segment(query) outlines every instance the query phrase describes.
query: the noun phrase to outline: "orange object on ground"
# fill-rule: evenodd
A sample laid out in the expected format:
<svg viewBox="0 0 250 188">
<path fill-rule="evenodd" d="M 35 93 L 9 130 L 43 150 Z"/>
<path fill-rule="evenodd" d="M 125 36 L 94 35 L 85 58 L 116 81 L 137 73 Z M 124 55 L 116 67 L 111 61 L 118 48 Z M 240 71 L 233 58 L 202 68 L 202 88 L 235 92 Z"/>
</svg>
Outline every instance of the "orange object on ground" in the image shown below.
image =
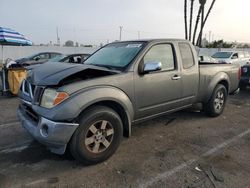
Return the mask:
<svg viewBox="0 0 250 188">
<path fill-rule="evenodd" d="M 24 78 L 25 79 L 27 75 L 27 70 L 23 68 L 14 68 L 16 69 L 12 68 L 14 69 L 9 69 L 8 74 L 8 79 L 9 89 L 12 94 L 17 95 L 21 84 Z"/>
</svg>

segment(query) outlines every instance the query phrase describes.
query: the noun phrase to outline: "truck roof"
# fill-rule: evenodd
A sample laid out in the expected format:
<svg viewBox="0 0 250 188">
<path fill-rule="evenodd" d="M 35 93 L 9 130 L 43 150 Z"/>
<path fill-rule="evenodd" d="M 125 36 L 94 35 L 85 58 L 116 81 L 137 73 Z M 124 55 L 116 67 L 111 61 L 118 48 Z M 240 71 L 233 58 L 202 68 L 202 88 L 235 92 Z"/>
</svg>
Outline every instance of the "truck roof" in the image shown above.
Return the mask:
<svg viewBox="0 0 250 188">
<path fill-rule="evenodd" d="M 133 40 L 119 41 L 114 41 L 117 42 L 158 42 L 163 41 L 176 42 L 181 41 L 186 42 L 190 42 L 190 41 L 183 39 L 168 38 L 160 38 L 158 39 L 143 39 Z"/>
</svg>

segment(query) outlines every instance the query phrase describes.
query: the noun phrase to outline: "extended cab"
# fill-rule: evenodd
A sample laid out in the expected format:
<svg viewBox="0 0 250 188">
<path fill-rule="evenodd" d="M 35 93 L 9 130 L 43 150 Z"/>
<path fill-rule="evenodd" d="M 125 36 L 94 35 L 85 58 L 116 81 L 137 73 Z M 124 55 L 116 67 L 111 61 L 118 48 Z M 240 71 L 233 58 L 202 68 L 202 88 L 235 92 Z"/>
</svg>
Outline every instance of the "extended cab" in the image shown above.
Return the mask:
<svg viewBox="0 0 250 188">
<path fill-rule="evenodd" d="M 203 103 L 204 111 L 210 116 L 219 116 L 223 111 L 228 95 L 237 92 L 240 76 L 239 66 L 232 64 L 222 64 L 204 63 L 199 65 L 196 51 L 190 42 L 184 40 L 164 39 L 157 40 L 148 40 L 117 42 L 109 44 L 100 49 L 91 56 L 82 64 L 53 63 L 49 65 L 44 64 L 29 72 L 27 79 L 23 81 L 19 94 L 21 101 L 18 111 L 18 115 L 24 128 L 37 140 L 48 147 L 53 153 L 63 154 L 68 146 L 74 158 L 84 163 L 95 163 L 103 161 L 112 155 L 119 146 L 122 136 L 131 136 L 131 125 L 161 115 L 188 108 L 197 103 Z"/>
</svg>

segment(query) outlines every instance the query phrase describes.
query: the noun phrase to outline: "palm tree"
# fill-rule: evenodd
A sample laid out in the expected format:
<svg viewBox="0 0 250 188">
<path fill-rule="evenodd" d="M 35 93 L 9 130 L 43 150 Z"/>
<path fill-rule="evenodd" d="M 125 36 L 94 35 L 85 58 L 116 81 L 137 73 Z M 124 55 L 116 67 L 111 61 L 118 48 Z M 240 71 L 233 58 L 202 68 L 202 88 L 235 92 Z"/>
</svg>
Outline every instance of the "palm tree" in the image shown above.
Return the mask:
<svg viewBox="0 0 250 188">
<path fill-rule="evenodd" d="M 187 41 L 188 37 L 188 33 L 187 22 L 187 0 L 184 0 L 184 15 L 185 29 L 185 38 Z"/>
<path fill-rule="evenodd" d="M 189 32 L 189 39 L 191 42 L 192 28 L 192 24 L 193 10 L 194 0 L 191 0 L 190 13 L 190 19 Z"/>
<path fill-rule="evenodd" d="M 214 5 L 216 0 L 213 0 L 207 13 L 205 18 L 202 23 L 201 29 L 199 35 L 198 34 L 197 44 L 201 44 L 201 39 L 202 41 L 201 37 L 202 39 L 202 31 L 205 25 L 209 15 Z"/>
<path fill-rule="evenodd" d="M 197 16 L 194 30 L 192 43 L 195 45 L 195 40 L 198 27 L 198 26 L 199 21 L 201 12 L 201 7 L 200 5 L 199 10 Z"/>
<path fill-rule="evenodd" d="M 201 45 L 202 38 L 201 40 L 202 36 L 203 30 L 204 14 L 205 6 L 207 0 L 199 0 L 200 5 L 201 9 L 201 28 L 200 26 L 201 30 L 200 28 L 200 33 L 197 40 L 197 46 L 199 44 L 200 47 Z"/>
</svg>

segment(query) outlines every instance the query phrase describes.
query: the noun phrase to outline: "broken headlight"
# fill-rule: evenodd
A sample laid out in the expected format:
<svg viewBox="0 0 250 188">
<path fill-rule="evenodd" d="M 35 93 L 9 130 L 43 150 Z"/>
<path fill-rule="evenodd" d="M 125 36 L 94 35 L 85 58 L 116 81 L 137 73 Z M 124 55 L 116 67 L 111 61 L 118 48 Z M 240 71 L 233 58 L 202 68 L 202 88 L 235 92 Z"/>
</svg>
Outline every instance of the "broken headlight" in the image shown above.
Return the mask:
<svg viewBox="0 0 250 188">
<path fill-rule="evenodd" d="M 47 90 L 46 88 L 43 94 L 41 102 L 41 106 L 47 108 L 51 108 L 59 104 L 69 97 L 69 95 L 65 92 L 57 92 L 57 90 L 55 89 L 48 88 Z"/>
</svg>

